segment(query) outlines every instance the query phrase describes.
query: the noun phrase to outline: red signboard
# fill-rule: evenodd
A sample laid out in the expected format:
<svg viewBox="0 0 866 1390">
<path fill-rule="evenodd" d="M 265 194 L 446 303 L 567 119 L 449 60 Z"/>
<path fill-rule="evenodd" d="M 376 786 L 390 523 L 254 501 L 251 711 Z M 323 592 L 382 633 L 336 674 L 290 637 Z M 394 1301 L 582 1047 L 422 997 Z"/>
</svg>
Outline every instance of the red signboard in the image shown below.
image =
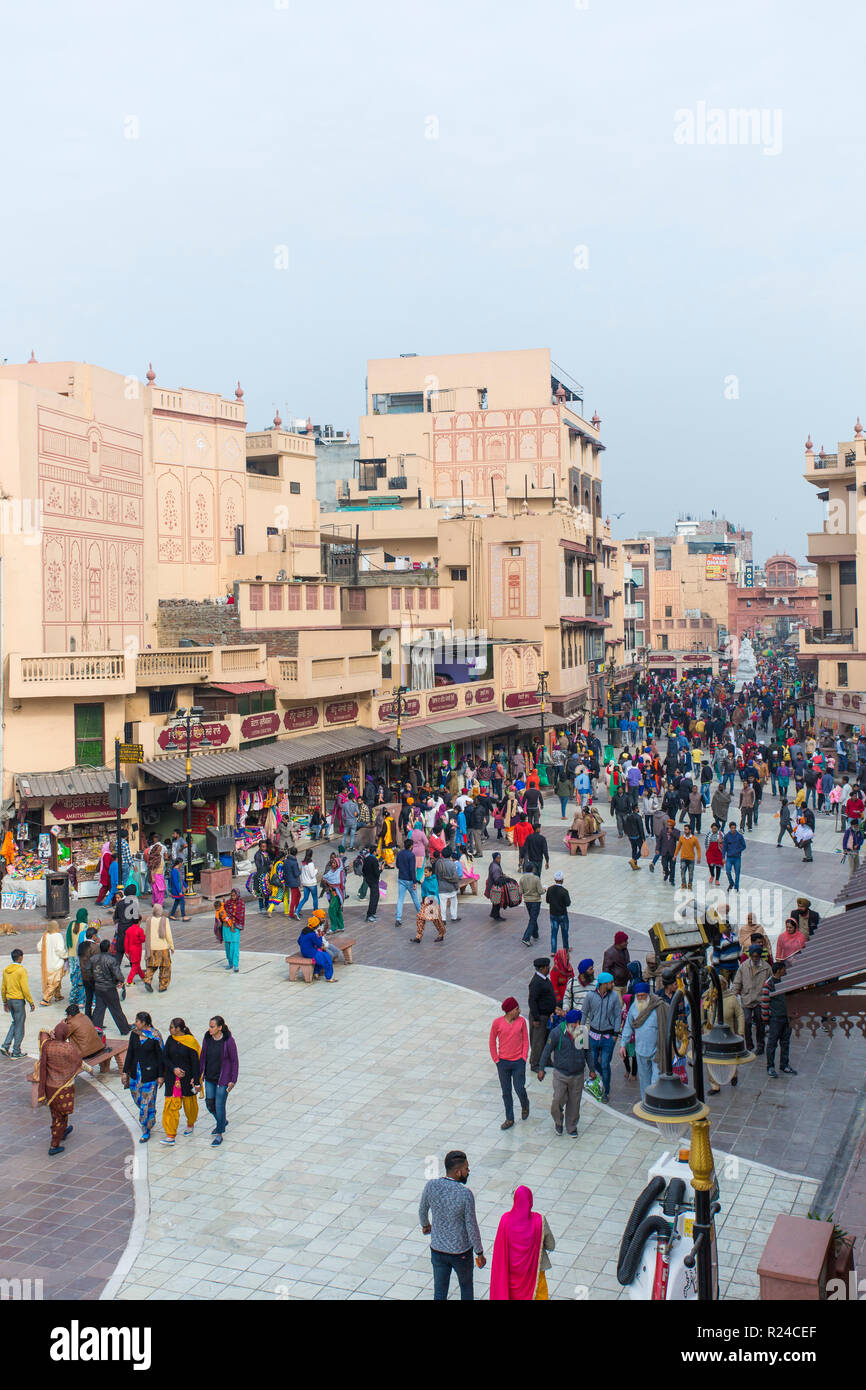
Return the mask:
<svg viewBox="0 0 866 1390">
<path fill-rule="evenodd" d="M 284 715 L 283 722 L 285 730 L 294 731 L 315 727 L 319 721 L 319 713 L 316 706 L 306 706 L 287 710 Z"/>
<path fill-rule="evenodd" d="M 495 698 L 495 688 L 491 686 L 482 686 L 476 688 L 472 691 L 467 691 L 467 703 L 471 703 L 470 695 L 474 696 L 474 702 L 476 705 L 493 701 Z"/>
<path fill-rule="evenodd" d="M 429 712 L 436 712 L 456 708 L 458 703 L 458 696 L 456 691 L 432 695 L 428 699 L 427 705 Z"/>
<path fill-rule="evenodd" d="M 116 817 L 116 813 L 109 805 L 107 796 L 98 795 L 73 796 L 54 802 L 49 809 L 50 817 L 59 822 L 70 822 L 86 820 L 109 820 Z"/>
<path fill-rule="evenodd" d="M 357 719 L 359 708 L 357 701 L 339 701 L 326 704 L 324 708 L 325 723 L 332 724 L 351 723 Z"/>
<path fill-rule="evenodd" d="M 416 717 L 420 714 L 420 700 L 412 698 L 403 701 L 403 720 L 410 719 Z M 380 721 L 396 718 L 397 710 L 396 701 L 378 705 L 378 717 Z"/>
<path fill-rule="evenodd" d="M 521 708 L 529 706 L 537 706 L 539 703 L 539 698 L 537 692 L 533 691 L 525 691 L 505 695 L 504 706 L 508 709 Z"/>
<path fill-rule="evenodd" d="M 197 749 L 206 738 L 212 746 L 222 746 L 230 741 L 230 727 L 222 722 L 207 722 L 199 725 L 193 725 L 191 729 L 190 744 L 191 751 Z M 165 727 L 158 735 L 157 742 L 163 751 L 186 751 L 186 725 L 174 725 Z"/>
<path fill-rule="evenodd" d="M 241 737 L 246 740 L 270 736 L 279 731 L 280 719 L 277 711 L 270 711 L 248 716 L 241 722 Z"/>
</svg>

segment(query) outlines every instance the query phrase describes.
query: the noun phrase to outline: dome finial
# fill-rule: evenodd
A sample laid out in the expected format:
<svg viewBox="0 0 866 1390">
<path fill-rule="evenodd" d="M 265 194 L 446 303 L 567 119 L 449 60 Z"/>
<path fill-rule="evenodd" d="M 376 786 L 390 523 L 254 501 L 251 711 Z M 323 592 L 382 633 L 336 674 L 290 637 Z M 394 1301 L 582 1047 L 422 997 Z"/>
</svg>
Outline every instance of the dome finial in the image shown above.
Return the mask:
<svg viewBox="0 0 866 1390">
<path fill-rule="evenodd" d="M 277 430 L 281 429 L 283 423 L 277 408 L 274 418 L 273 423 L 273 428 Z"/>
<path fill-rule="evenodd" d="M 156 375 L 153 369 L 152 362 L 149 362 L 149 367 L 146 376 L 147 381 L 152 385 L 156 378 Z"/>
<path fill-rule="evenodd" d="M 858 414 L 855 426 L 854 432 L 855 438 L 861 438 L 863 434 L 863 426 L 860 420 L 859 414 Z"/>
<path fill-rule="evenodd" d="M 814 447 L 813 443 L 811 439 L 811 435 L 809 432 L 805 446 L 805 450 L 807 453 L 811 453 L 814 451 Z"/>
<path fill-rule="evenodd" d="M 241 401 L 244 396 L 244 392 L 239 381 L 238 380 L 235 392 L 236 400 Z"/>
<path fill-rule="evenodd" d="M 38 361 L 35 356 L 35 350 L 31 348 L 31 355 L 28 361 L 28 364 L 37 364 Z"/>
<path fill-rule="evenodd" d="M 591 423 L 596 430 L 598 430 L 601 424 L 601 420 L 596 410 L 592 418 Z"/>
</svg>

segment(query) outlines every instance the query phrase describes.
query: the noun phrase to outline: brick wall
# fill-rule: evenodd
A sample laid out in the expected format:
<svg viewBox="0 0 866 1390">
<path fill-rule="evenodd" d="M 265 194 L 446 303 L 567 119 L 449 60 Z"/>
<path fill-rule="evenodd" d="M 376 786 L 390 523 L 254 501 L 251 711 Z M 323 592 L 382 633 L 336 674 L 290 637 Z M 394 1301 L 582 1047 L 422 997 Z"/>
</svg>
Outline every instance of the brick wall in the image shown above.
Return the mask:
<svg viewBox="0 0 866 1390">
<path fill-rule="evenodd" d="M 160 600 L 157 618 L 157 646 L 172 648 L 188 641 L 196 645 L 232 646 L 243 645 L 257 645 L 265 641 L 268 655 L 281 656 L 296 656 L 298 652 L 298 629 L 283 629 L 260 631 L 241 629 L 237 605 L 230 605 L 182 600 Z"/>
</svg>

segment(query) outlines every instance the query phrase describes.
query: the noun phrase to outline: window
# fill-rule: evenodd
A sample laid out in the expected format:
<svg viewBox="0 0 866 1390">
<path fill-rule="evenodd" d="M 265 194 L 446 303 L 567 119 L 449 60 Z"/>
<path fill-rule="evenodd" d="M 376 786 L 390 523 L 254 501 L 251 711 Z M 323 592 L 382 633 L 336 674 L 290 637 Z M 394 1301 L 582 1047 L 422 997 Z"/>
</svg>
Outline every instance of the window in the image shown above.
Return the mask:
<svg viewBox="0 0 866 1390">
<path fill-rule="evenodd" d="M 438 610 L 440 605 L 440 591 L 438 587 L 434 587 L 429 590 L 429 605 L 430 609 Z"/>
<path fill-rule="evenodd" d="M 301 598 L 300 587 L 296 585 L 292 585 L 287 588 L 287 609 L 290 611 L 299 611 L 301 606 Z"/>
<path fill-rule="evenodd" d="M 296 481 L 290 481 L 289 488 L 291 494 L 295 495 L 299 495 L 301 491 L 301 487 L 300 482 Z"/>
<path fill-rule="evenodd" d="M 257 692 L 252 692 L 246 695 L 237 696 L 237 713 L 244 716 L 275 710 L 275 692 L 271 690 Z"/>
<path fill-rule="evenodd" d="M 349 611 L 366 611 L 366 591 L 363 589 L 348 589 L 348 607 Z"/>
<path fill-rule="evenodd" d="M 852 585 L 856 584 L 856 561 L 841 561 L 839 564 L 839 581 L 840 585 Z"/>
<path fill-rule="evenodd" d="M 306 585 L 305 606 L 307 610 L 317 610 L 319 606 L 318 599 L 318 587 L 314 585 Z"/>
<path fill-rule="evenodd" d="M 269 585 L 269 610 L 274 611 L 281 610 L 283 606 L 282 589 L 282 585 L 277 584 Z"/>
<path fill-rule="evenodd" d="M 388 680 L 392 678 L 392 661 L 390 651 L 390 645 L 386 645 L 382 650 L 381 659 L 381 673 L 383 680 Z"/>
<path fill-rule="evenodd" d="M 664 614 L 665 618 L 672 618 L 672 605 L 665 605 Z"/>
<path fill-rule="evenodd" d="M 510 555 L 512 556 L 519 557 L 521 553 L 521 548 L 518 546 L 511 546 L 510 549 Z"/>
<path fill-rule="evenodd" d="M 104 766 L 104 704 L 74 705 L 75 765 L 100 767 Z"/>
<path fill-rule="evenodd" d="M 244 527 L 241 523 L 234 527 L 234 535 L 235 555 L 244 555 Z"/>
<path fill-rule="evenodd" d="M 839 662 L 837 665 L 837 686 L 841 688 L 847 687 L 848 683 L 848 662 Z"/>
<path fill-rule="evenodd" d="M 668 650 L 668 638 L 666 634 L 660 634 L 659 638 L 660 644 L 660 648 L 663 652 Z"/>
<path fill-rule="evenodd" d="M 400 414 L 411 413 L 419 413 L 424 411 L 424 397 L 423 392 L 411 392 L 407 393 L 381 393 L 373 395 L 373 413 L 379 414 L 392 413 Z"/>
<path fill-rule="evenodd" d="M 584 572 L 584 597 L 592 599 L 594 590 L 594 585 L 593 572 L 591 568 L 586 568 Z"/>
<path fill-rule="evenodd" d="M 420 587 L 417 592 L 418 604 L 419 611 L 427 608 L 427 591 Z"/>
<path fill-rule="evenodd" d="M 604 607 L 604 615 L 607 619 L 610 615 L 610 602 L 609 598 L 605 597 L 603 601 Z"/>
<path fill-rule="evenodd" d="M 391 610 L 399 610 L 401 606 L 401 588 L 391 588 Z"/>
<path fill-rule="evenodd" d="M 452 582 L 465 582 L 467 579 L 467 569 L 464 567 L 450 567 L 450 578 Z"/>
<path fill-rule="evenodd" d="M 635 611 L 635 615 L 636 619 L 643 620 L 644 618 L 644 600 L 639 600 L 634 603 Z"/>
<path fill-rule="evenodd" d="M 151 715 L 171 712 L 174 708 L 176 692 L 174 688 L 156 689 L 149 690 L 149 711 Z"/>
<path fill-rule="evenodd" d="M 404 591 L 404 601 L 406 609 L 410 610 L 414 608 L 414 590 L 407 587 Z"/>
<path fill-rule="evenodd" d="M 259 584 L 254 584 L 249 586 L 249 605 L 251 611 L 261 611 L 263 608 L 263 602 L 264 586 Z"/>
<path fill-rule="evenodd" d="M 335 588 L 332 586 L 323 586 L 323 610 L 335 610 Z"/>
<path fill-rule="evenodd" d="M 574 556 L 570 555 L 565 555 L 565 595 L 572 598 L 574 594 L 574 571 L 575 567 Z"/>
<path fill-rule="evenodd" d="M 632 570 L 632 583 L 638 588 L 643 587 L 645 578 L 643 568 L 635 568 L 633 565 Z"/>
</svg>

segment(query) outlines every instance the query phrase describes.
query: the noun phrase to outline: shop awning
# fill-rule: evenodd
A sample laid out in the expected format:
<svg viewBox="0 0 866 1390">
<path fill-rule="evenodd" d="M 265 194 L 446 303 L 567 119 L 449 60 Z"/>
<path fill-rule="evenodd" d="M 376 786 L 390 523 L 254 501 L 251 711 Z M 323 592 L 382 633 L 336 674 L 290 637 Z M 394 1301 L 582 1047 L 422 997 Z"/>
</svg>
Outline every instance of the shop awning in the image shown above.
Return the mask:
<svg viewBox="0 0 866 1390">
<path fill-rule="evenodd" d="M 837 987 L 847 988 L 866 979 L 866 907 L 860 907 L 821 920 L 818 931 L 809 940 L 803 950 L 788 961 L 788 970 L 779 988 L 780 993 L 788 994 L 819 985 L 831 983 Z"/>
<path fill-rule="evenodd" d="M 243 695 L 256 692 L 274 691 L 275 687 L 263 681 L 251 681 L 236 683 L 213 683 L 207 688 L 234 695 Z"/>
<path fill-rule="evenodd" d="M 192 781 L 196 783 L 228 779 L 234 781 L 274 772 L 279 768 L 311 764 L 346 755 L 356 756 L 387 743 L 388 733 L 352 726 L 344 729 L 302 736 L 242 751 L 192 755 Z M 154 779 L 168 785 L 181 785 L 186 782 L 185 757 L 174 757 L 142 763 L 141 770 Z"/>
<path fill-rule="evenodd" d="M 19 796 L 25 799 L 69 795 L 90 795 L 107 792 L 110 785 L 115 779 L 114 771 L 106 767 L 97 768 L 79 766 L 57 772 L 19 774 L 15 777 Z"/>
<path fill-rule="evenodd" d="M 405 728 L 401 738 L 401 752 L 414 753 L 449 743 L 478 738 L 485 738 L 512 728 L 513 722 L 510 717 L 494 711 L 490 711 L 483 714 L 427 722 L 421 726 Z M 392 733 L 389 738 L 389 746 L 392 751 L 396 751 L 396 735 Z"/>
<path fill-rule="evenodd" d="M 849 910 L 859 904 L 866 904 L 866 865 L 863 865 L 852 874 L 834 900 L 835 904 L 845 904 Z"/>
</svg>

